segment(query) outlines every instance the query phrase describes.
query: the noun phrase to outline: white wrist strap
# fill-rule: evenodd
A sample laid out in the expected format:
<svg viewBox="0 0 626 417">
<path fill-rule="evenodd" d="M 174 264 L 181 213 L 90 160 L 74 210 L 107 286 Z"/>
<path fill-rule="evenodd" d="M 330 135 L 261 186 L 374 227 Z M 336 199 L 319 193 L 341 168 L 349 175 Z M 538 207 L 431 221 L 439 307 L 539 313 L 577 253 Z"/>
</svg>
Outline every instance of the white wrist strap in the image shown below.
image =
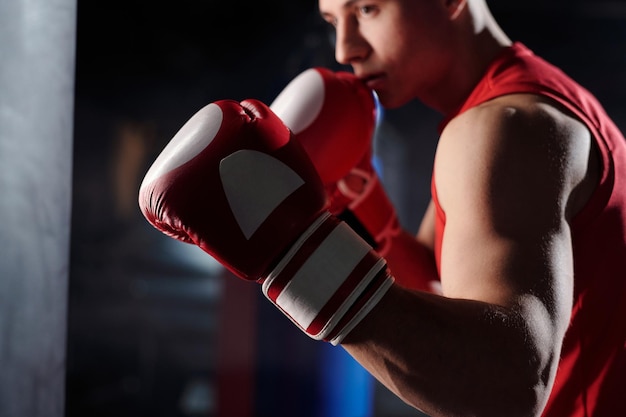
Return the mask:
<svg viewBox="0 0 626 417">
<path fill-rule="evenodd" d="M 266 297 L 272 302 L 299 327 L 315 340 L 329 340 L 334 344 L 339 343 L 373 307 L 393 283 L 393 278 L 387 273 L 386 262 L 356 233 L 348 225 L 326 212 L 316 220 L 287 253 L 277 266 L 262 283 L 262 290 Z"/>
</svg>

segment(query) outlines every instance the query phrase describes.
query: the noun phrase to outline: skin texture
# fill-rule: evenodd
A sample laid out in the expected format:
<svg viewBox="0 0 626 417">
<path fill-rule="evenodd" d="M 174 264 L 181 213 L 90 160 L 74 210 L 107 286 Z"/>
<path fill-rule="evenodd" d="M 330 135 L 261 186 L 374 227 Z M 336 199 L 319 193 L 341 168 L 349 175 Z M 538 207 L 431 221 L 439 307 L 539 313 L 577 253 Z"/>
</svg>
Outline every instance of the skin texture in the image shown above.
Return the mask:
<svg viewBox="0 0 626 417">
<path fill-rule="evenodd" d="M 446 226 L 443 238 L 440 275 L 433 266 L 434 223 L 432 205 L 427 209 L 420 230 L 403 252 L 392 251 L 387 257 L 411 258 L 415 266 L 398 272 L 389 261 L 391 272 L 406 279 L 413 273 L 420 282 L 441 281 L 441 293 L 415 290 L 396 284 L 341 345 L 379 380 L 404 401 L 432 416 L 539 416 L 549 396 L 564 335 L 571 316 L 573 286 L 573 266 L 570 222 L 590 198 L 598 179 L 599 168 L 591 135 L 582 123 L 547 98 L 525 94 L 502 96 L 456 116 L 442 132 L 433 164 L 439 201 L 446 214 Z M 416 98 L 445 115 L 460 106 L 494 57 L 511 42 L 494 20 L 483 0 L 319 0 L 320 15 L 336 29 L 336 61 L 352 66 L 356 75 L 377 92 L 383 107 L 397 108 Z"/>
</svg>

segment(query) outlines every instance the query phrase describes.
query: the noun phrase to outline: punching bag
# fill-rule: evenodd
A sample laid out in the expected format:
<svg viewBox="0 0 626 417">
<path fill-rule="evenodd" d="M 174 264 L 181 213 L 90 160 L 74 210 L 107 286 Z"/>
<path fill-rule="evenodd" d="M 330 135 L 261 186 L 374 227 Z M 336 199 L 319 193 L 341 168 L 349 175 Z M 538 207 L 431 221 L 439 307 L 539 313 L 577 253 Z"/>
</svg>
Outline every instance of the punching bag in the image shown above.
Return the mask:
<svg viewBox="0 0 626 417">
<path fill-rule="evenodd" d="M 1 0 L 0 5 L 0 374 L 0 417 L 62 417 L 64 412 L 65 380 L 65 347 L 69 258 L 74 77 L 76 10 L 76 0 Z"/>
</svg>

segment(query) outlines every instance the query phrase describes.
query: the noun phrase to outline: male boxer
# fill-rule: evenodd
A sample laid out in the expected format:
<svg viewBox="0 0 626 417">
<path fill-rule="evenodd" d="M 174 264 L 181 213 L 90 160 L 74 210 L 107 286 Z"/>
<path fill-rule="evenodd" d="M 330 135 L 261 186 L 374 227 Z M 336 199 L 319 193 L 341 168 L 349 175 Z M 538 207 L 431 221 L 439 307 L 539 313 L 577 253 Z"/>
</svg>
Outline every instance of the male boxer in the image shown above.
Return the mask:
<svg viewBox="0 0 626 417">
<path fill-rule="evenodd" d="M 595 98 L 571 78 L 504 33 L 491 14 L 485 0 L 318 0 L 321 15 L 336 31 L 336 58 L 341 64 L 350 65 L 357 76 L 376 93 L 383 107 L 395 108 L 417 99 L 443 114 L 432 179 L 432 200 L 416 239 L 434 252 L 444 296 L 408 291 L 394 285 L 364 320 L 343 340 L 343 346 L 375 376 L 407 402 L 433 416 L 490 416 L 609 417 L 626 414 L 626 402 L 623 398 L 626 375 L 626 141 Z"/>
<path fill-rule="evenodd" d="M 416 98 L 444 114 L 432 180 L 432 201 L 415 241 L 434 254 L 436 273 L 421 269 L 419 281 L 441 280 L 442 295 L 413 290 L 394 282 L 395 271 L 352 230 L 325 210 L 323 181 L 315 176 L 306 156 L 264 106 L 243 104 L 230 110 L 221 102 L 202 113 L 154 165 L 142 186 L 141 205 L 150 220 L 164 231 L 202 246 L 244 278 L 259 280 L 270 300 L 310 336 L 340 344 L 384 384 L 406 402 L 432 416 L 626 416 L 626 404 L 621 397 L 626 377 L 626 273 L 626 143 L 593 95 L 519 43 L 511 41 L 495 22 L 484 0 L 319 0 L 320 13 L 336 30 L 336 56 L 339 63 L 351 65 L 356 75 L 378 95 L 382 105 L 393 109 Z M 272 169 L 252 169 L 264 186 L 236 188 L 233 184 L 245 184 L 240 174 L 247 165 Z M 267 128 L 255 120 L 273 120 Z M 428 262 L 417 256 L 410 258 L 418 264 Z"/>
</svg>

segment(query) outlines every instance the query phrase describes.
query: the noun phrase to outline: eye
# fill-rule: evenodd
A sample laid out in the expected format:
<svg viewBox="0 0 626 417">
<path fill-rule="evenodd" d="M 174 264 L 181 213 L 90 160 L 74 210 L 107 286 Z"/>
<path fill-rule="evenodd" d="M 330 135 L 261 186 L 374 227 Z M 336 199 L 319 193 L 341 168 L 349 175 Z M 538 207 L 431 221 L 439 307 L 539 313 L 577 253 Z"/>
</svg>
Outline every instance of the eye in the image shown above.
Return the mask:
<svg viewBox="0 0 626 417">
<path fill-rule="evenodd" d="M 377 11 L 377 8 L 374 6 L 368 5 L 358 6 L 358 14 L 361 16 L 366 17 L 370 17 L 374 15 Z"/>
</svg>

